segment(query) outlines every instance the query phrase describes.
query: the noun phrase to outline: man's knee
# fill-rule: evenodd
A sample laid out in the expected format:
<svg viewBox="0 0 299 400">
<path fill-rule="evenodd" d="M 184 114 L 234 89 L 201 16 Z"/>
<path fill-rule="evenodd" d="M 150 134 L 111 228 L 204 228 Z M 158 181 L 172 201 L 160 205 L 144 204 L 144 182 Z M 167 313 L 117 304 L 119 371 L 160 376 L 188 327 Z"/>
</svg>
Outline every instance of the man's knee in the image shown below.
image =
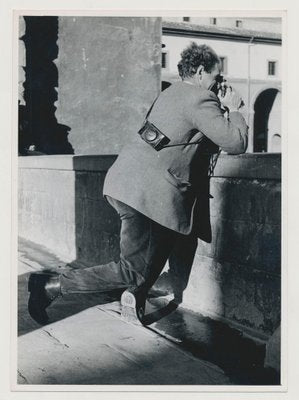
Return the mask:
<svg viewBox="0 0 299 400">
<path fill-rule="evenodd" d="M 123 279 L 125 283 L 129 286 L 139 286 L 143 284 L 145 280 L 145 279 L 141 274 L 137 272 L 129 265 L 123 261 L 121 263 Z"/>
</svg>

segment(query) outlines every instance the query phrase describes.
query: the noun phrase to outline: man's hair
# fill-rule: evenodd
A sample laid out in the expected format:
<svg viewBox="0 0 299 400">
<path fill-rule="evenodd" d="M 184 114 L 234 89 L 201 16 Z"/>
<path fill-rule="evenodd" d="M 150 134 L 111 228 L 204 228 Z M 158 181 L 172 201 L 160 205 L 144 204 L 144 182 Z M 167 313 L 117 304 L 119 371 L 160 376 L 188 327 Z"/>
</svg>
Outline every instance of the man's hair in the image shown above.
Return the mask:
<svg viewBox="0 0 299 400">
<path fill-rule="evenodd" d="M 199 66 L 202 65 L 205 71 L 210 72 L 214 67 L 216 63 L 220 63 L 220 59 L 212 48 L 206 45 L 198 45 L 194 42 L 192 42 L 186 49 L 182 51 L 181 55 L 181 59 L 178 64 L 178 68 L 179 74 L 182 79 L 189 77 L 191 77 L 196 73 Z"/>
</svg>

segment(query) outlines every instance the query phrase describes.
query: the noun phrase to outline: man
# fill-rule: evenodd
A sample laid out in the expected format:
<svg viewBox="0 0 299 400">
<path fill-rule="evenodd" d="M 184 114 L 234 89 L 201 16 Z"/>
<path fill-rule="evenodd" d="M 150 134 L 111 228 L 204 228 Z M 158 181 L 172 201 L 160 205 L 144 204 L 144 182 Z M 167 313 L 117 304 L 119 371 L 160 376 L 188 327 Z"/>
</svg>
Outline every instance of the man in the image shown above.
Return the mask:
<svg viewBox="0 0 299 400">
<path fill-rule="evenodd" d="M 192 44 L 182 52 L 178 68 L 182 81 L 175 83 L 161 93 L 153 105 L 141 130 L 140 142 L 125 146 L 114 164 L 107 173 L 104 186 L 104 195 L 121 217 L 120 247 L 120 261 L 83 269 L 66 272 L 60 275 L 40 273 L 31 274 L 29 281 L 30 298 L 28 306 L 30 315 L 41 324 L 48 321 L 46 309 L 55 298 L 68 293 L 101 292 L 118 288 L 124 288 L 121 298 L 122 314 L 127 320 L 142 321 L 147 293 L 157 279 L 168 258 L 178 268 L 186 261 L 191 265 L 195 253 L 198 237 L 207 241 L 211 240 L 209 217 L 209 170 L 212 154 L 217 152 L 218 147 L 231 154 L 237 154 L 245 152 L 247 145 L 247 125 L 239 111 L 242 101 L 238 94 L 230 87 L 220 101 L 213 91 L 220 74 L 220 59 L 209 46 Z M 229 112 L 229 118 L 225 118 L 221 105 Z"/>
</svg>

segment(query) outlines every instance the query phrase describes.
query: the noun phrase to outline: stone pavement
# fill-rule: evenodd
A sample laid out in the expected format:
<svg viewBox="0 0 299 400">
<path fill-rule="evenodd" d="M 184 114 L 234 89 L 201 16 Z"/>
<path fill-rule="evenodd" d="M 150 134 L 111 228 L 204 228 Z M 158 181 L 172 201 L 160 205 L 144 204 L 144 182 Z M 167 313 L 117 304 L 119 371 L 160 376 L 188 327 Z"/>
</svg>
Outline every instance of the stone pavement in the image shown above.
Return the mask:
<svg viewBox="0 0 299 400">
<path fill-rule="evenodd" d="M 119 292 L 107 294 L 69 295 L 55 301 L 49 309 L 51 323 L 42 327 L 30 318 L 27 311 L 27 281 L 30 272 L 47 268 L 56 270 L 58 265 L 67 268 L 57 257 L 38 246 L 21 240 L 19 244 L 18 313 L 18 389 L 24 385 L 196 385 L 269 384 L 275 384 L 275 378 L 260 368 L 257 355 L 248 361 L 248 354 L 260 354 L 250 341 L 244 342 L 237 333 L 219 323 L 175 307 L 166 297 L 161 298 L 153 296 L 147 303 L 147 327 L 130 325 L 120 318 Z M 244 354 L 243 348 L 247 349 L 247 362 L 237 362 Z M 237 358 L 229 357 L 229 353 L 236 354 Z M 238 374 L 232 365 L 237 366 Z"/>
</svg>

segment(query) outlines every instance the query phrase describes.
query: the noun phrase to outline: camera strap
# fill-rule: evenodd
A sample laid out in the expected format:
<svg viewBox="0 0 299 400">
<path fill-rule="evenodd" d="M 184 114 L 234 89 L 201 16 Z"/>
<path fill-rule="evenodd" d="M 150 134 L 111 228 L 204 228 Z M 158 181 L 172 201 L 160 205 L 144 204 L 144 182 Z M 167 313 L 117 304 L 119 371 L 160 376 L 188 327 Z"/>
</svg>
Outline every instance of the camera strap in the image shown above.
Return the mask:
<svg viewBox="0 0 299 400">
<path fill-rule="evenodd" d="M 197 141 L 191 142 L 180 143 L 167 145 L 162 146 L 164 147 L 163 148 L 169 147 L 184 146 L 199 144 L 201 143 L 201 142 L 204 138 L 204 136 L 202 137 Z"/>
<path fill-rule="evenodd" d="M 162 149 L 165 148 L 181 146 L 198 145 L 196 144 L 202 143 L 200 142 L 204 139 L 204 135 L 203 137 L 198 140 L 199 141 L 189 142 L 181 143 L 165 145 L 162 148 Z M 153 107 L 159 96 L 157 96 L 155 100 L 154 100 L 147 113 L 145 119 L 144 124 L 147 122 L 149 122 L 151 125 L 155 126 L 154 124 L 147 120 L 151 112 Z"/>
<path fill-rule="evenodd" d="M 154 105 L 157 100 L 159 96 L 160 95 L 158 95 L 153 102 L 148 111 L 145 118 L 145 121 L 147 121 L 148 117 L 150 114 Z"/>
<path fill-rule="evenodd" d="M 217 153 L 204 153 L 207 155 L 211 156 L 210 165 L 209 164 L 208 175 L 209 177 L 213 176 L 215 167 L 221 151 L 220 147 Z M 164 148 L 174 147 L 181 146 L 198 145 L 204 140 L 205 136 L 203 133 L 203 135 L 199 140 L 191 142 L 180 143 L 165 145 L 161 148 L 161 150 Z M 148 121 L 148 117 L 150 114 L 154 105 L 157 100 L 159 96 L 157 96 L 155 100 L 153 102 L 146 115 L 144 123 L 148 122 L 153 125 L 154 126 L 156 126 L 149 121 Z"/>
</svg>

